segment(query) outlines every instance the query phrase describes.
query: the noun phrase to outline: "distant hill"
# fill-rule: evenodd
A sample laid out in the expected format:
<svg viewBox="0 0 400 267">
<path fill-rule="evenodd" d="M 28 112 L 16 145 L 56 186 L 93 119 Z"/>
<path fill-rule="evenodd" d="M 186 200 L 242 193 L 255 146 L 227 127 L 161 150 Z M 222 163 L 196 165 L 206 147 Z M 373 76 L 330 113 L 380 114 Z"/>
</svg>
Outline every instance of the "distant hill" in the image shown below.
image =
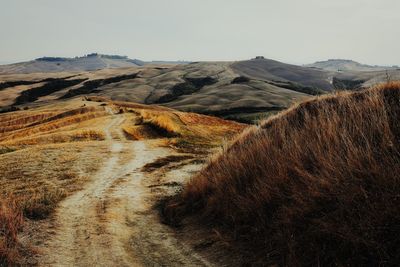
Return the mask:
<svg viewBox="0 0 400 267">
<path fill-rule="evenodd" d="M 324 90 L 333 90 L 331 74 L 323 70 L 308 68 L 302 66 L 292 65 L 269 59 L 266 59 L 262 57 L 257 57 L 255 59 L 237 62 L 232 65 L 232 68 L 241 74 L 257 79 L 268 81 L 290 82 L 298 84 L 308 87 L 317 88 Z"/>
<path fill-rule="evenodd" d="M 26 74 L 30 73 L 51 72 L 76 71 L 90 71 L 102 69 L 113 68 L 134 67 L 144 65 L 143 61 L 135 59 L 130 59 L 126 56 L 112 55 L 105 55 L 95 53 L 84 56 L 72 58 L 56 57 L 43 57 L 30 61 L 0 66 L 0 74 L 6 74 L 17 73 Z"/>
<path fill-rule="evenodd" d="M 400 81 L 400 68 L 395 66 L 389 67 L 364 65 L 350 60 L 335 60 L 321 61 L 313 64 L 302 66 L 288 64 L 273 60 L 260 57 L 250 60 L 236 62 L 232 64 L 232 68 L 239 74 L 271 83 L 278 86 L 310 94 L 318 94 L 320 91 L 341 90 L 345 89 L 350 90 L 355 90 L 372 86 L 379 83 L 390 81 Z"/>
<path fill-rule="evenodd" d="M 183 60 L 175 61 L 168 61 L 158 60 L 155 60 L 151 61 L 147 61 L 143 63 L 146 64 L 171 64 L 175 65 L 186 64 L 193 63 L 190 61 L 181 61 Z"/>
<path fill-rule="evenodd" d="M 191 63 L 187 61 L 144 61 L 137 59 L 131 59 L 126 56 L 116 55 L 109 55 L 94 53 L 92 53 L 81 57 L 68 58 L 64 57 L 41 57 L 31 61 L 2 65 L 0 61 L 0 74 L 19 74 L 42 73 L 69 72 L 91 71 L 95 70 L 108 69 L 132 67 L 135 67 L 147 65 L 181 65 Z"/>
<path fill-rule="evenodd" d="M 330 60 L 314 62 L 316 63 L 305 65 L 308 67 L 321 69 L 329 71 L 381 71 L 383 70 L 397 68 L 397 66 L 391 66 L 393 67 L 385 66 L 375 66 L 363 64 L 357 62 L 352 60 L 340 59 L 328 59 Z"/>
</svg>

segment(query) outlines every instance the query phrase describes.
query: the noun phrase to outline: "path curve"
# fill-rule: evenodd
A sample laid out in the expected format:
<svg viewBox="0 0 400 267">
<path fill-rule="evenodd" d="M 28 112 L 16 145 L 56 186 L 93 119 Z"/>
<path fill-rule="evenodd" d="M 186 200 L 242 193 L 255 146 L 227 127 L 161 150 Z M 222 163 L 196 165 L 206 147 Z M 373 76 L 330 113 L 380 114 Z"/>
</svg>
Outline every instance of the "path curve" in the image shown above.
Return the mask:
<svg viewBox="0 0 400 267">
<path fill-rule="evenodd" d="M 174 237 L 172 230 L 160 223 L 152 207 L 151 190 L 144 183 L 146 176 L 141 170 L 144 165 L 172 153 L 169 149 L 153 146 L 150 141 L 130 141 L 126 140 L 119 127 L 124 121 L 124 115 L 112 115 L 110 122 L 104 129 L 106 140 L 110 146 L 109 158 L 105 160 L 103 167 L 98 171 L 84 189 L 68 197 L 60 204 L 55 216 L 56 226 L 56 232 L 45 245 L 39 264 L 43 266 L 208 266 L 209 264 L 184 245 L 179 243 Z M 133 158 L 127 161 L 120 161 L 126 149 L 130 151 Z M 118 140 L 113 139 L 117 134 Z"/>
</svg>

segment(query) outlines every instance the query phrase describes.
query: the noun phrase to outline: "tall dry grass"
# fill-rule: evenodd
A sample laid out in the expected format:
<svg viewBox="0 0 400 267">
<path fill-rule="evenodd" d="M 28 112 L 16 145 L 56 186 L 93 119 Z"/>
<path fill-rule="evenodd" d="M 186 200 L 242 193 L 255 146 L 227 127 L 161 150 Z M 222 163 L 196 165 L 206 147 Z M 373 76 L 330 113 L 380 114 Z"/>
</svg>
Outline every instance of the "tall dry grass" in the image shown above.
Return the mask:
<svg viewBox="0 0 400 267">
<path fill-rule="evenodd" d="M 188 216 L 193 216 L 210 225 L 216 227 L 241 244 L 247 244 L 247 254 L 252 261 L 259 260 L 263 264 L 277 264 L 283 266 L 400 266 L 400 83 L 392 83 L 360 92 L 339 94 L 321 97 L 302 103 L 246 131 L 221 153 L 212 159 L 209 165 L 190 181 L 183 192 L 165 204 L 164 214 L 170 223 L 176 223 Z"/>
<path fill-rule="evenodd" d="M 143 124 L 150 125 L 162 131 L 165 131 L 166 134 L 172 136 L 179 136 L 184 134 L 185 128 L 182 123 L 178 116 L 176 116 L 173 112 L 169 112 L 153 110 L 140 110 L 140 114 L 143 119 Z"/>
<path fill-rule="evenodd" d="M 18 238 L 18 234 L 21 230 L 23 225 L 23 216 L 21 210 L 16 203 L 15 199 L 8 197 L 0 200 L 0 266 L 13 266 L 17 265 L 20 257 L 20 246 Z"/>
</svg>

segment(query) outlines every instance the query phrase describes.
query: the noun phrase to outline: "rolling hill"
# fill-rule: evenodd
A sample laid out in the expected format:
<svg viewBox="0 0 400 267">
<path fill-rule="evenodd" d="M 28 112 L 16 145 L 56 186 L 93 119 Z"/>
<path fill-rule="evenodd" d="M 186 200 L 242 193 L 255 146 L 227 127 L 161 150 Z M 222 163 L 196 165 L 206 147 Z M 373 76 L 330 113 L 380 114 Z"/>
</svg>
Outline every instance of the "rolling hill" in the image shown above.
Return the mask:
<svg viewBox="0 0 400 267">
<path fill-rule="evenodd" d="M 271 83 L 256 79 L 244 79 L 231 68 L 231 63 L 211 62 L 203 62 L 181 65 L 147 65 L 140 67 L 117 69 L 106 69 L 97 71 L 81 72 L 68 72 L 0 75 L 0 105 L 6 110 L 13 106 L 23 108 L 76 97 L 89 96 L 99 96 L 118 101 L 131 101 L 146 104 L 157 104 L 184 111 L 188 111 L 234 118 L 245 121 L 251 121 L 283 109 L 295 101 L 298 101 L 309 96 L 300 90 L 284 88 L 277 84 Z"/>
<path fill-rule="evenodd" d="M 195 62 L 187 64 L 146 64 L 142 62 L 135 62 L 143 66 L 136 65 L 124 57 L 112 56 L 92 55 L 87 57 L 75 59 L 47 59 L 38 60 L 33 64 L 44 64 L 50 68 L 59 61 L 65 61 L 66 66 L 72 62 L 119 62 L 114 65 L 110 63 L 106 69 L 87 71 L 72 70 L 68 71 L 21 74 L 16 73 L 6 74 L 0 74 L 0 108 L 4 111 L 20 108 L 25 108 L 76 97 L 89 96 L 99 96 L 118 101 L 131 101 L 144 104 L 156 104 L 180 110 L 219 116 L 225 118 L 252 123 L 286 108 L 292 104 L 314 95 L 320 95 L 333 90 L 351 89 L 356 90 L 374 85 L 388 80 L 400 80 L 400 72 L 397 68 L 389 71 L 355 71 L 337 72 L 287 64 L 272 60 L 260 58 L 245 61 L 231 62 Z M 131 66 L 122 68 L 116 68 L 120 62 Z"/>
</svg>

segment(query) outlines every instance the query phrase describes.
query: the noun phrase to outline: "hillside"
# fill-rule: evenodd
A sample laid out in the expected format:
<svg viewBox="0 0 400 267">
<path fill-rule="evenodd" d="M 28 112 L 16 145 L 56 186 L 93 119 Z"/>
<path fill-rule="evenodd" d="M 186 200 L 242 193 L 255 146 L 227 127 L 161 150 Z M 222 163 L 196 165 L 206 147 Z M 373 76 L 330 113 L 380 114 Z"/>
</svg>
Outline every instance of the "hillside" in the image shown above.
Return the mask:
<svg viewBox="0 0 400 267">
<path fill-rule="evenodd" d="M 400 166 L 400 130 L 398 122 L 400 114 L 400 83 L 393 83 L 354 93 L 348 92 L 320 97 L 299 104 L 265 121 L 258 127 L 250 128 L 212 159 L 185 187 L 184 191 L 163 204 L 163 214 L 166 221 L 182 229 L 191 229 L 191 236 L 197 236 L 193 229 L 201 229 L 202 236 L 212 240 L 213 245 L 203 250 L 205 254 L 223 257 L 227 252 L 215 253 L 218 244 L 228 243 L 227 249 L 238 248 L 231 253 L 235 266 L 252 265 L 291 266 L 398 266 L 400 262 L 399 238 L 400 212 L 399 192 Z"/>
<path fill-rule="evenodd" d="M 326 61 L 319 61 L 312 64 L 305 65 L 308 67 L 321 69 L 329 71 L 355 71 L 359 72 L 366 71 L 382 71 L 387 70 L 394 69 L 397 67 L 381 66 L 375 66 L 363 64 L 360 63 L 352 60 L 338 59 L 330 59 Z"/>
</svg>

